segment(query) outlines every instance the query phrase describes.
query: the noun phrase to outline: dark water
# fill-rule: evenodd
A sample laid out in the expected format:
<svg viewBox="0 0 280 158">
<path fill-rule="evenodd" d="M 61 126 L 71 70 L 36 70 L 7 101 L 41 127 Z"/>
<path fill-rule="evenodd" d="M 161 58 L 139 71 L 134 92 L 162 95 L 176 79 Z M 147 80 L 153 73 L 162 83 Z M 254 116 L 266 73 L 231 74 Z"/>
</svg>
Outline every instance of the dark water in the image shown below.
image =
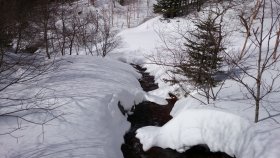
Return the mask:
<svg viewBox="0 0 280 158">
<path fill-rule="evenodd" d="M 232 158 L 225 153 L 219 152 L 210 152 L 209 148 L 205 145 L 195 146 L 183 153 L 179 153 L 174 150 L 170 149 L 163 149 L 158 147 L 154 147 L 149 150 L 145 152 L 142 150 L 142 146 L 139 140 L 135 136 L 137 128 L 138 129 L 145 126 L 162 126 L 172 118 L 169 114 L 177 99 L 174 95 L 170 94 L 171 99 L 167 99 L 169 105 L 161 106 L 151 102 L 145 101 L 135 106 L 133 114 L 128 116 L 128 121 L 131 122 L 131 127 L 129 131 L 125 134 L 124 138 L 125 142 L 122 146 L 121 149 L 125 158 Z M 158 88 L 158 85 L 154 83 L 154 77 L 145 72 L 147 70 L 137 65 L 132 65 L 144 76 L 139 81 L 142 87 L 146 91 L 150 91 Z"/>
</svg>

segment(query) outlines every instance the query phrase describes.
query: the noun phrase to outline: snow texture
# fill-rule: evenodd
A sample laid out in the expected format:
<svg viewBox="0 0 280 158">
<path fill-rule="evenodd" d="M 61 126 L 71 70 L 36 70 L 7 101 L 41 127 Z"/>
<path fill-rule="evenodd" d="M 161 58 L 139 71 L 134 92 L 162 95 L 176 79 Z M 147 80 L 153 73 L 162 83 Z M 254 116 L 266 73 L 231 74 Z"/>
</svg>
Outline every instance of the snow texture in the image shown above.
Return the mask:
<svg viewBox="0 0 280 158">
<path fill-rule="evenodd" d="M 140 139 L 140 141 L 143 145 L 143 149 L 147 150 L 154 146 L 165 148 L 169 148 L 177 150 L 179 152 L 183 152 L 195 145 L 207 145 L 212 152 L 220 151 L 225 152 L 230 155 L 239 158 L 278 158 L 280 154 L 279 146 L 280 144 L 280 132 L 278 125 L 272 126 L 254 125 L 247 120 L 237 115 L 214 108 L 205 107 L 197 105 L 196 107 L 189 104 L 190 99 L 182 99 L 174 106 L 177 112 L 173 111 L 171 112 L 174 118 L 167 123 L 162 127 L 157 127 L 149 126 L 138 129 L 136 137 Z M 184 103 L 187 106 L 182 109 L 176 108 L 179 106 L 183 106 Z"/>
<path fill-rule="evenodd" d="M 37 83 L 30 85 L 21 85 L 22 91 L 15 91 L 16 95 L 25 95 L 30 94 L 39 89 L 44 89 L 44 100 L 39 104 L 50 104 L 54 99 L 57 106 L 56 112 L 63 115 L 43 126 L 29 124 L 23 121 L 21 123 L 22 128 L 11 135 L 0 135 L 0 153 L 1 157 L 24 158 L 51 157 L 55 158 L 62 157 L 87 157 L 110 158 L 123 157 L 120 148 L 123 141 L 123 135 L 130 125 L 120 111 L 118 107 L 118 101 L 122 104 L 127 111 L 134 105 L 142 101 L 145 95 L 138 81 L 141 75 L 134 70 L 131 66 L 114 60 L 85 56 L 64 57 L 60 60 L 58 69 L 46 75 L 40 77 Z M 2 118 L 0 121 L 0 129 L 2 133 L 7 129 L 11 129 L 17 126 L 17 121 L 12 118 Z M 15 89 L 19 89 L 18 85 Z"/>
<path fill-rule="evenodd" d="M 189 109 L 184 111 L 183 111 L 162 127 L 144 127 L 138 130 L 136 137 L 140 139 L 140 140 L 143 145 L 143 149 L 147 150 L 153 146 L 159 146 L 163 148 L 170 148 L 182 152 L 188 149 L 193 146 L 198 145 L 202 145 L 206 144 L 212 152 L 218 151 L 222 151 L 227 153 L 232 156 L 235 155 L 237 147 L 241 145 L 240 143 L 241 135 L 246 132 L 250 125 L 249 121 L 238 116 L 227 112 L 210 109 Z"/>
<path fill-rule="evenodd" d="M 0 135 L 0 157 L 23 158 L 31 158 L 44 157 L 48 158 L 77 157 L 119 158 L 123 157 L 120 148 L 124 134 L 130 126 L 126 119 L 118 109 L 119 101 L 126 111 L 134 105 L 144 100 L 148 100 L 163 104 L 167 104 L 162 98 L 167 97 L 169 92 L 174 92 L 178 89 L 178 85 L 170 86 L 162 80 L 169 77 L 166 73 L 168 67 L 151 64 L 147 57 L 158 52 L 169 59 L 165 52 L 159 49 L 163 44 L 158 33 L 165 33 L 179 38 L 177 30 L 193 29 L 193 24 L 190 19 L 201 16 L 205 13 L 201 12 L 192 17 L 171 19 L 170 22 L 160 20 L 161 17 L 156 17 L 137 27 L 123 30 L 118 34 L 124 41 L 123 47 L 113 52 L 107 56 L 120 61 L 84 56 L 68 57 L 62 58 L 59 69 L 40 78 L 36 83 L 29 85 L 18 85 L 7 90 L 7 94 L 11 95 L 26 96 L 34 94 L 43 89 L 45 99 L 39 104 L 49 104 L 56 103 L 59 107 L 56 112 L 63 115 L 42 127 L 28 124 L 24 120 L 20 123 L 22 128 L 11 135 Z M 279 158 L 280 152 L 280 129 L 279 125 L 280 117 L 279 95 L 275 94 L 265 99 L 271 102 L 260 108 L 260 120 L 258 124 L 252 125 L 254 108 L 249 100 L 244 100 L 245 93 L 240 86 L 231 80 L 227 80 L 217 101 L 205 106 L 192 97 L 182 98 L 176 103 L 171 113 L 174 118 L 162 127 L 143 127 L 137 131 L 137 135 L 146 151 L 153 146 L 159 146 L 165 148 L 172 148 L 182 152 L 194 145 L 201 144 L 207 144 L 211 151 L 223 151 L 238 158 Z M 160 88 L 145 94 L 137 80 L 142 76 L 130 66 L 121 62 L 140 64 L 145 67 L 152 74 Z M 229 40 L 228 50 L 239 51 L 244 39 L 240 32 L 233 32 Z M 224 22 L 229 25 L 226 29 L 239 30 L 239 19 L 235 18 L 237 13 L 230 9 L 225 16 Z M 0 131 L 11 129 L 18 125 L 17 120 L 10 118 L 0 119 Z M 127 17 L 116 15 L 115 24 L 122 27 L 125 23 Z M 97 0 L 97 6 L 106 6 L 102 0 Z M 121 6 L 117 6 L 117 11 L 121 10 L 125 13 L 126 9 Z M 84 11 L 97 9 L 92 6 Z M 201 99 L 194 91 L 194 97 Z M 132 24 L 140 24 L 137 19 Z M 87 0 L 82 0 L 83 4 L 87 4 Z M 17 75 L 21 75 L 21 70 L 18 70 Z M 143 10 L 141 15 L 147 14 Z"/>
<path fill-rule="evenodd" d="M 170 113 L 174 118 L 162 127 L 154 127 L 150 126 L 141 128 L 137 131 L 137 136 L 143 145 L 143 149 L 147 150 L 153 146 L 158 146 L 164 148 L 171 148 L 181 152 L 186 150 L 193 145 L 204 144 L 208 145 L 211 151 L 222 151 L 238 158 L 278 158 L 280 154 L 280 135 L 279 94 L 272 94 L 264 100 L 260 109 L 260 122 L 253 124 L 254 120 L 254 107 L 251 99 L 243 97 L 248 95 L 244 89 L 239 85 L 231 80 L 226 80 L 224 87 L 221 91 L 218 99 L 205 106 L 199 100 L 204 101 L 204 98 L 199 95 L 195 91 L 190 94 L 196 98 L 190 97 L 179 99 Z M 173 34 L 177 30 L 185 29 L 184 24 L 192 29 L 191 18 L 179 18 L 171 19 L 170 23 L 160 22 L 160 16 L 147 22 L 141 26 L 122 32 L 125 40 L 127 38 L 129 50 L 138 49 L 131 52 L 137 57 L 140 51 L 146 56 L 154 54 L 150 52 L 158 52 L 157 47 L 161 46 L 162 42 L 158 36 L 159 30 L 156 28 L 161 28 L 165 34 Z M 148 68 L 148 71 L 155 75 L 156 82 L 160 84 L 158 89 L 149 93 L 155 95 L 166 96 L 168 91 L 174 92 L 179 87 L 173 86 L 169 86 L 163 82 L 163 78 L 169 78 L 165 75 L 168 67 L 149 64 L 149 60 L 141 59 L 141 64 Z M 226 40 L 230 41 L 227 46 L 227 50 L 234 52 L 238 52 L 244 41 L 243 35 L 240 32 L 236 31 Z M 230 10 L 224 15 L 226 24 L 225 29 L 234 30 L 240 29 L 237 12 Z M 268 77 L 275 72 L 271 71 L 268 75 L 264 75 L 265 81 L 269 82 L 272 78 Z M 254 65 L 256 60 L 252 58 L 247 64 Z M 254 84 L 251 80 L 246 78 L 245 80 L 248 85 Z M 202 12 L 195 16 L 197 17 L 206 16 Z M 275 88 L 280 84 L 279 80 L 275 84 Z M 132 38 L 142 36 L 134 39 L 140 41 L 133 41 Z M 133 61 L 134 57 L 125 61 Z M 163 57 L 165 52 L 159 52 Z M 149 46 L 142 45 L 143 42 Z M 268 23 L 270 19 L 266 19 Z M 243 4 L 249 6 L 253 5 Z"/>
</svg>

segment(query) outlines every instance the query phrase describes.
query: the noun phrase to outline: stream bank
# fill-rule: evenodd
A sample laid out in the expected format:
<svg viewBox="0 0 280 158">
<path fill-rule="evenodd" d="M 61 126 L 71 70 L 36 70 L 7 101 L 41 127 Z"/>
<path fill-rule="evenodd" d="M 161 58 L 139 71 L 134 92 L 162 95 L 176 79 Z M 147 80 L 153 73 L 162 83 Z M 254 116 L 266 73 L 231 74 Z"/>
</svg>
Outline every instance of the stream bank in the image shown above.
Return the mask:
<svg viewBox="0 0 280 158">
<path fill-rule="evenodd" d="M 142 146 L 139 140 L 135 137 L 136 133 L 136 130 L 142 127 L 147 126 L 157 126 L 161 127 L 162 126 L 171 119 L 170 112 L 174 105 L 177 100 L 176 96 L 169 94 L 171 99 L 167 99 L 168 103 L 167 105 L 159 105 L 153 102 L 145 101 L 135 106 L 134 110 L 132 115 L 128 115 L 128 120 L 131 124 L 130 130 L 125 134 L 124 138 L 125 142 L 122 146 L 121 149 L 125 158 L 233 158 L 225 153 L 219 152 L 211 153 L 209 149 L 206 145 L 201 145 L 195 146 L 188 150 L 183 153 L 180 153 L 174 150 L 170 149 L 163 149 L 159 147 L 153 147 L 146 152 L 142 150 Z M 144 91 L 148 92 L 157 89 L 158 87 L 154 80 L 154 77 L 147 73 L 145 68 L 143 68 L 138 65 L 132 65 L 138 72 L 142 74 L 142 78 L 139 81 Z"/>
</svg>

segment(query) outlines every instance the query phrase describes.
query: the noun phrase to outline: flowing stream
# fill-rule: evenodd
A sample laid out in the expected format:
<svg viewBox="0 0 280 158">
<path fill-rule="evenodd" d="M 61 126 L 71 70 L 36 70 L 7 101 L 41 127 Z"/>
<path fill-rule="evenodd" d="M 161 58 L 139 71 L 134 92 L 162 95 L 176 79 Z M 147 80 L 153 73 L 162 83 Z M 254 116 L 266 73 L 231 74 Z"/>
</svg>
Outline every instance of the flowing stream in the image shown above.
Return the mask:
<svg viewBox="0 0 280 158">
<path fill-rule="evenodd" d="M 232 158 L 225 153 L 219 152 L 211 153 L 209 149 L 206 145 L 201 145 L 195 146 L 183 153 L 180 153 L 174 150 L 170 149 L 163 149 L 158 147 L 154 147 L 149 150 L 145 152 L 142 150 L 142 146 L 139 140 L 135 136 L 136 130 L 142 127 L 147 126 L 162 126 L 172 118 L 169 114 L 172 108 L 177 100 L 176 96 L 169 94 L 171 99 L 167 99 L 169 105 L 162 106 L 152 102 L 145 101 L 135 106 L 135 109 L 133 110 L 133 114 L 128 116 L 128 121 L 131 122 L 131 127 L 129 131 L 125 134 L 124 138 L 125 142 L 122 146 L 121 149 L 125 158 Z M 132 65 L 142 74 L 142 78 L 139 81 L 143 89 L 148 92 L 149 91 L 157 89 L 158 87 L 154 80 L 154 77 L 149 75 L 146 71 L 146 69 L 141 67 L 137 65 Z"/>
</svg>

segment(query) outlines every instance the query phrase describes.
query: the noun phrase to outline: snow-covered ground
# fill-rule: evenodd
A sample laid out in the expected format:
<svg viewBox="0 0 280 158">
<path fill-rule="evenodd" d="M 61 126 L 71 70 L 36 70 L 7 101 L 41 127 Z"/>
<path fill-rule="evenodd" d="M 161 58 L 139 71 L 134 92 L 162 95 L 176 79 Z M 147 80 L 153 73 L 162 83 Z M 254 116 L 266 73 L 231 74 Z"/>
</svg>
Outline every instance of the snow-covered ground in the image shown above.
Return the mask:
<svg viewBox="0 0 280 158">
<path fill-rule="evenodd" d="M 279 157 L 280 153 L 279 149 L 280 145 L 280 117 L 279 113 L 280 109 L 279 103 L 279 94 L 272 94 L 263 101 L 260 110 L 260 121 L 254 125 L 254 113 L 255 107 L 253 101 L 245 97 L 249 94 L 238 84 L 231 80 L 227 80 L 220 93 L 218 100 L 206 106 L 199 101 L 191 97 L 183 98 L 176 103 L 171 113 L 174 118 L 162 127 L 143 127 L 137 131 L 137 136 L 140 140 L 145 150 L 153 146 L 157 146 L 165 148 L 171 148 L 181 152 L 187 150 L 189 147 L 200 144 L 207 144 L 211 151 L 222 151 L 238 158 L 275 158 Z M 135 28 L 122 31 L 120 34 L 123 38 L 127 46 L 112 56 L 117 57 L 122 61 L 138 63 L 147 68 L 150 73 L 154 75 L 160 88 L 149 93 L 166 97 L 169 91 L 173 92 L 179 87 L 169 85 L 162 80 L 169 77 L 166 73 L 167 67 L 151 64 L 151 61 L 146 57 L 158 53 L 169 58 L 162 49 L 158 49 L 164 44 L 161 38 L 164 33 L 168 35 L 180 37 L 181 30 L 186 29 L 192 29 L 193 25 L 190 19 L 199 16 L 206 16 L 202 13 L 185 18 L 179 18 L 171 19 L 170 22 L 165 21 L 161 21 L 159 16 Z M 236 52 L 240 51 L 244 38 L 240 31 L 234 31 L 227 40 L 228 51 Z M 224 19 L 226 24 L 225 29 L 236 30 L 240 30 L 239 20 L 235 11 L 229 10 Z M 194 93 L 193 96 L 200 99 L 206 99 Z M 253 7 L 252 3 L 239 6 L 241 8 L 247 5 Z M 254 84 L 247 78 L 246 82 L 250 85 Z M 269 19 L 266 20 L 265 28 L 269 25 Z M 256 60 L 247 60 L 253 65 Z M 271 76 L 267 75 L 265 80 L 269 81 Z M 277 87 L 279 80 L 274 86 Z"/>
<path fill-rule="evenodd" d="M 166 73 L 167 67 L 152 64 L 148 57 L 156 53 L 167 53 L 158 48 L 163 44 L 158 32 L 165 31 L 171 34 L 179 27 L 192 29 L 193 25 L 189 18 L 183 18 L 173 19 L 169 22 L 160 20 L 161 17 L 155 17 L 137 27 L 123 30 L 119 34 L 123 40 L 123 45 L 112 53 L 105 59 L 87 56 L 71 56 L 61 58 L 58 69 L 39 78 L 38 82 L 28 85 L 21 85 L 8 89 L 13 92 L 18 89 L 24 89 L 20 92 L 16 91 L 19 95 L 33 94 L 37 91 L 43 90 L 45 99 L 40 104 L 48 104 L 55 103 L 59 108 L 55 111 L 60 117 L 43 126 L 29 124 L 23 121 L 19 124 L 23 127 L 10 135 L 0 135 L 0 157 L 16 157 L 20 158 L 43 157 L 78 157 L 119 158 L 123 156 L 120 149 L 124 133 L 130 126 L 118 108 L 118 101 L 128 110 L 134 105 L 144 100 L 149 100 L 164 104 L 163 98 L 167 97 L 168 92 L 173 92 L 179 88 L 175 85 L 171 86 L 162 80 L 169 77 Z M 145 127 L 138 130 L 137 135 L 146 150 L 153 146 L 167 147 L 175 149 L 181 152 L 194 145 L 201 144 L 207 144 L 212 151 L 223 151 L 238 158 L 278 158 L 280 154 L 280 124 L 280 107 L 277 103 L 278 95 L 274 95 L 269 98 L 272 102 L 268 105 L 260 109 L 260 123 L 253 124 L 254 108 L 249 100 L 242 100 L 244 93 L 240 93 L 240 88 L 235 82 L 228 80 L 225 84 L 218 101 L 205 106 L 192 97 L 182 98 L 176 103 L 171 113 L 174 118 L 162 127 Z M 160 88 L 146 94 L 137 80 L 141 77 L 128 63 L 142 64 L 154 76 Z M 18 125 L 17 120 L 8 118 L 0 120 L 0 132 L 13 128 Z M 234 34 L 230 49 L 240 49 L 239 46 L 242 41 L 240 34 Z M 116 25 L 123 25 L 126 17 L 116 17 Z M 229 12 L 227 20 L 234 23 L 234 19 L 230 18 L 235 14 Z M 190 15 L 194 17 L 198 15 Z"/>
<path fill-rule="evenodd" d="M 129 129 L 130 125 L 117 106 L 119 101 L 127 111 L 134 105 L 148 98 L 154 101 L 161 101 L 153 96 L 148 96 L 143 92 L 138 80 L 142 76 L 135 71 L 132 66 L 113 60 L 87 56 L 70 56 L 59 59 L 59 69 L 40 77 L 37 83 L 33 83 L 29 85 L 16 86 L 15 89 L 22 89 L 22 91 L 14 91 L 12 86 L 8 92 L 11 91 L 16 95 L 23 95 L 32 94 L 39 89 L 44 92 L 44 100 L 40 102 L 40 108 L 55 101 L 57 109 L 53 112 L 62 116 L 42 126 L 34 125 L 23 121 L 19 124 L 22 128 L 14 132 L 10 135 L 0 135 L 0 153 L 1 157 L 16 157 L 20 158 L 43 157 L 99 157 L 110 158 L 123 157 L 120 148 L 123 141 L 123 134 Z M 16 119 L 7 117 L 0 120 L 0 124 L 1 132 L 17 127 L 18 123 Z M 23 104 L 21 108 L 26 107 Z M 32 117 L 36 117 L 35 113 Z"/>
<path fill-rule="evenodd" d="M 280 153 L 279 149 L 280 143 L 280 131 L 279 124 L 270 125 L 256 124 L 243 117 L 239 116 L 235 109 L 227 107 L 223 109 L 210 106 L 201 105 L 200 102 L 193 98 L 189 97 L 188 98 L 182 99 L 177 102 L 171 112 L 173 119 L 171 120 L 162 127 L 155 127 L 151 126 L 140 128 L 137 132 L 136 137 L 140 139 L 144 150 L 147 150 L 153 146 L 158 146 L 164 148 L 169 148 L 177 150 L 178 152 L 182 152 L 195 145 L 202 145 L 206 144 L 213 152 L 218 151 L 222 151 L 232 156 L 239 158 L 278 158 Z M 233 103 L 227 102 L 223 102 L 229 106 Z M 249 115 L 252 113 L 246 113 Z"/>
</svg>

